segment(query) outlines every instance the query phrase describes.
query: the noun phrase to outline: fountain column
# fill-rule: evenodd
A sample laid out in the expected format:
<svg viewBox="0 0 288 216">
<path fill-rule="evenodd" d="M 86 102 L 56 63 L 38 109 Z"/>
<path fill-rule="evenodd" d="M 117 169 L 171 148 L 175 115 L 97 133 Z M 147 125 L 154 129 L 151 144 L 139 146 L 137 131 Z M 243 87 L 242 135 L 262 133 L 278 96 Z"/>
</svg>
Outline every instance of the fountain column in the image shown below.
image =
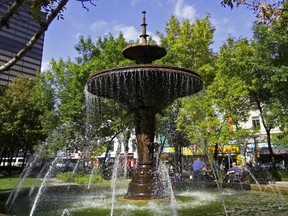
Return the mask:
<svg viewBox="0 0 288 216">
<path fill-rule="evenodd" d="M 155 122 L 156 112 L 152 109 L 140 109 L 134 112 L 135 117 L 136 131 L 137 148 L 138 158 L 138 166 L 129 185 L 128 191 L 126 197 L 130 199 L 145 199 L 158 198 L 160 195 L 154 192 L 159 190 L 159 186 L 157 183 L 157 176 L 155 172 L 155 167 L 153 162 L 154 148 Z"/>
<path fill-rule="evenodd" d="M 152 110 L 148 109 L 142 109 L 138 110 L 134 113 L 135 117 L 137 146 L 138 160 L 138 164 L 141 165 L 151 165 L 153 161 L 153 156 L 154 150 L 153 146 L 155 130 L 155 117 L 156 113 Z"/>
</svg>

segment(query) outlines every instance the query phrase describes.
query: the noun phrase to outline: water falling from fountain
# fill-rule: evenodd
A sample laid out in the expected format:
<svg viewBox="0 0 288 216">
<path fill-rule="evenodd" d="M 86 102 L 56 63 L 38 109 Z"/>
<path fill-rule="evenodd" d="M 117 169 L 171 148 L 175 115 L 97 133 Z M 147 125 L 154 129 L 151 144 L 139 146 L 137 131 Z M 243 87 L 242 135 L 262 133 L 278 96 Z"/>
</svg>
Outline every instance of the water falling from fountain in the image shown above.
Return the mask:
<svg viewBox="0 0 288 216">
<path fill-rule="evenodd" d="M 112 177 L 111 190 L 112 188 L 111 203 L 112 203 L 111 206 L 111 211 L 110 216 L 113 216 L 115 203 L 116 203 L 116 184 L 118 172 L 120 157 L 119 151 L 116 155 L 115 160 L 115 162 L 113 166 Z"/>
<path fill-rule="evenodd" d="M 167 193 L 168 193 L 170 198 L 170 202 L 172 213 L 173 216 L 177 216 L 178 215 L 177 210 L 177 203 L 174 192 L 171 181 L 168 170 L 165 164 L 163 163 L 160 164 L 160 169 L 163 173 L 163 179 L 166 183 L 167 187 L 166 188 Z"/>
<path fill-rule="evenodd" d="M 93 165 L 93 169 L 92 167 L 91 172 L 89 176 L 89 179 L 87 187 L 88 191 L 91 187 L 92 180 L 94 173 L 95 168 Z"/>
<path fill-rule="evenodd" d="M 36 152 L 35 156 L 31 158 L 28 162 L 29 165 L 25 167 L 19 178 L 19 182 L 15 191 L 14 189 L 10 194 L 6 202 L 6 206 L 8 206 L 9 205 L 8 209 L 10 209 L 11 208 L 19 193 L 22 188 L 22 186 L 27 177 L 30 173 L 32 169 L 32 168 L 38 159 L 39 159 L 39 155 L 40 155 L 43 149 L 44 145 L 42 145 L 39 152 Z M 10 205 L 9 204 L 10 202 Z"/>
<path fill-rule="evenodd" d="M 37 175 L 36 177 L 33 185 L 29 191 L 28 197 L 32 196 L 33 193 L 36 188 L 36 183 L 40 181 L 41 176 L 43 176 L 45 171 L 49 167 L 49 163 L 46 163 L 44 166 Z"/>
<path fill-rule="evenodd" d="M 62 216 L 70 216 L 71 215 L 68 209 L 64 209 L 61 215 Z"/>
<path fill-rule="evenodd" d="M 218 175 L 216 167 L 217 166 L 213 165 L 212 168 L 213 173 L 216 185 L 217 185 L 217 189 L 219 190 L 220 194 L 220 199 L 223 206 L 224 211 L 225 215 L 226 216 L 228 216 L 228 214 L 224 199 L 224 194 L 222 184 L 223 183 L 219 182 L 219 173 Z M 209 156 L 208 157 L 208 152 L 206 152 L 207 158 L 208 158 L 208 162 L 211 164 L 213 164 L 211 160 Z"/>
<path fill-rule="evenodd" d="M 69 184 L 67 188 L 67 191 L 69 191 L 71 184 L 72 179 L 76 172 L 76 171 L 78 168 L 80 160 L 80 157 L 77 161 L 77 162 L 74 168 L 70 177 Z"/>
<path fill-rule="evenodd" d="M 56 162 L 58 159 L 58 157 L 55 157 L 55 158 L 52 162 L 45 176 L 44 177 L 43 181 L 39 189 L 34 201 L 32 208 L 30 212 L 30 216 L 33 216 L 35 210 L 40 199 L 40 198 L 44 191 L 46 186 L 47 181 L 51 174 L 51 172 L 52 172 Z"/>
</svg>

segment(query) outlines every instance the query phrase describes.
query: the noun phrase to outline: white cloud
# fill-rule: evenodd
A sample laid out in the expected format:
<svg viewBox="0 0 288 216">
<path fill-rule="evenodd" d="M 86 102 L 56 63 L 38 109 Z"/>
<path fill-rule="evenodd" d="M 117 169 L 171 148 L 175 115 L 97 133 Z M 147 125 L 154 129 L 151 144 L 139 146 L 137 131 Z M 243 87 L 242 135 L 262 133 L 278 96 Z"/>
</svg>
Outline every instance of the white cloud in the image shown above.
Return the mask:
<svg viewBox="0 0 288 216">
<path fill-rule="evenodd" d="M 159 36 L 150 32 L 148 32 L 148 33 L 159 46 L 161 40 Z"/>
<path fill-rule="evenodd" d="M 90 28 L 91 32 L 95 33 L 100 32 L 105 29 L 108 25 L 108 24 L 107 22 L 102 20 L 99 20 L 95 22 L 91 25 L 90 24 Z"/>
<path fill-rule="evenodd" d="M 177 0 L 175 6 L 174 11 L 174 15 L 180 18 L 189 19 L 191 19 L 190 20 L 195 18 L 197 13 L 196 14 L 196 9 L 191 5 L 189 5 L 185 4 L 183 0 Z"/>
<path fill-rule="evenodd" d="M 125 39 L 129 41 L 130 40 L 137 40 L 141 34 L 141 32 L 137 31 L 135 27 L 133 26 L 117 25 L 116 25 L 113 27 L 114 31 L 119 32 L 121 31 L 122 32 Z"/>
<path fill-rule="evenodd" d="M 136 5 L 136 3 L 140 0 L 131 0 L 131 5 Z"/>
<path fill-rule="evenodd" d="M 217 30 L 223 30 L 224 32 L 225 28 L 227 31 L 227 26 L 228 28 L 231 24 L 230 20 L 226 17 L 223 17 L 220 19 L 211 18 L 211 22 L 212 24 L 216 29 Z"/>
<path fill-rule="evenodd" d="M 50 61 L 42 61 L 41 68 L 41 72 L 47 71 L 47 70 L 51 68 L 50 65 Z"/>
<path fill-rule="evenodd" d="M 127 41 L 131 40 L 136 41 L 138 38 L 141 42 L 140 34 L 141 36 L 142 32 L 137 30 L 134 26 L 126 26 L 122 24 L 120 26 L 120 24 L 118 25 L 114 25 L 113 28 L 114 34 L 118 35 L 119 32 L 122 32 L 125 39 Z M 155 40 L 158 45 L 160 42 L 160 38 L 155 34 L 149 31 L 146 33 Z"/>
<path fill-rule="evenodd" d="M 236 35 L 237 33 L 237 26 L 230 22 L 232 21 L 227 18 L 228 17 L 223 17 L 220 19 L 211 19 L 211 21 L 213 25 L 216 29 L 216 33 L 217 37 L 225 38 L 226 39 L 228 35 Z"/>
</svg>

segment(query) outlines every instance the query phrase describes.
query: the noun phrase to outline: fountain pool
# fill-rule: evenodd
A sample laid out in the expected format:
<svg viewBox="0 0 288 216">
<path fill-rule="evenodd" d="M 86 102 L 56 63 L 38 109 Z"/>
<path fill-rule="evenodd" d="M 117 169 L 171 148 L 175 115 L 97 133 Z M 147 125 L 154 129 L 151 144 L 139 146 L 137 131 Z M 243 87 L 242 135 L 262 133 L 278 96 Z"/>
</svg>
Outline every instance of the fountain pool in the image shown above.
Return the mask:
<svg viewBox="0 0 288 216">
<path fill-rule="evenodd" d="M 243 215 L 247 216 L 264 215 L 285 215 L 287 211 L 288 196 L 280 196 L 279 194 L 267 193 L 262 193 L 255 191 L 224 189 L 220 190 L 216 188 L 198 191 L 186 189 L 182 191 L 175 191 L 176 205 L 171 205 L 170 198 L 155 200 L 130 200 L 124 198 L 128 187 L 128 182 L 117 183 L 116 194 L 116 201 L 114 207 L 113 215 L 121 216 L 138 216 L 143 215 L 147 216 L 151 215 L 168 216 L 184 215 L 207 216 L 227 215 L 232 216 Z M 67 193 L 67 186 L 56 186 L 47 188 L 42 199 L 33 215 L 36 216 L 49 216 L 53 215 L 66 216 L 93 216 L 97 215 L 102 216 L 111 215 L 111 209 L 112 201 L 110 184 L 106 184 L 93 185 L 90 190 L 85 189 L 81 186 L 71 186 Z M 9 212 L 2 212 L 10 215 L 23 216 L 29 215 L 35 196 L 27 197 L 28 191 L 23 190 L 19 195 L 13 206 Z M 0 197 L 4 197 L 3 193 Z"/>
</svg>

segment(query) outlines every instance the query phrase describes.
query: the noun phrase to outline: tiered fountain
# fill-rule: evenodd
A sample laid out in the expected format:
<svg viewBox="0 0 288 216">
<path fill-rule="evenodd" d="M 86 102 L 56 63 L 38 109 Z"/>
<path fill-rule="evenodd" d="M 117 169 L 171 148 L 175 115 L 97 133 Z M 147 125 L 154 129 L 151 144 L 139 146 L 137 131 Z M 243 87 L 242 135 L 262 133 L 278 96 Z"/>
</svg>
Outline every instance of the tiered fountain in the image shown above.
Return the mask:
<svg viewBox="0 0 288 216">
<path fill-rule="evenodd" d="M 137 148 L 138 158 L 138 167 L 129 185 L 128 192 L 126 196 L 129 199 L 149 199 L 162 198 L 164 193 L 155 169 L 155 164 L 153 160 L 154 148 L 155 122 L 155 115 L 172 103 L 175 99 L 197 93 L 203 88 L 203 81 L 199 75 L 189 70 L 176 67 L 153 65 L 152 62 L 165 56 L 166 52 L 165 48 L 155 45 L 150 45 L 147 41 L 145 11 L 143 13 L 141 44 L 136 44 L 129 46 L 123 50 L 123 55 L 127 58 L 136 61 L 136 65 L 126 67 L 110 69 L 95 73 L 88 78 L 87 85 L 88 92 L 94 95 L 114 100 L 127 106 L 127 109 L 134 113 L 136 129 Z"/>
<path fill-rule="evenodd" d="M 90 93 L 102 97 L 113 99 L 125 105 L 135 116 L 136 131 L 137 135 L 138 167 L 128 188 L 128 193 L 120 189 L 117 193 L 113 190 L 113 194 L 122 196 L 126 193 L 126 199 L 139 199 L 148 200 L 145 204 L 137 202 L 126 202 L 127 200 L 119 199 L 115 202 L 110 190 L 104 189 L 105 185 L 97 186 L 91 190 L 84 189 L 80 186 L 71 187 L 63 185 L 54 187 L 47 184 L 56 159 L 51 164 L 36 195 L 33 187 L 29 190 L 15 190 L 16 193 L 11 193 L 11 200 L 7 192 L 0 191 L 0 213 L 9 213 L 9 215 L 21 215 L 40 216 L 60 215 L 64 216 L 71 215 L 155 215 L 163 216 L 170 215 L 196 215 L 287 215 L 288 196 L 283 196 L 279 188 L 275 190 L 271 185 L 266 185 L 272 189 L 272 193 L 265 193 L 266 187 L 261 192 L 247 191 L 239 192 L 221 186 L 211 191 L 195 191 L 191 190 L 177 191 L 177 197 L 173 197 L 173 192 L 170 200 L 166 199 L 156 202 L 152 199 L 163 198 L 165 195 L 163 187 L 160 183 L 153 158 L 154 148 L 153 141 L 155 130 L 155 115 L 178 98 L 194 94 L 202 89 L 203 85 L 201 78 L 196 74 L 188 70 L 172 67 L 152 65 L 152 61 L 163 57 L 166 53 L 165 49 L 158 46 L 152 46 L 147 43 L 145 12 L 143 12 L 142 36 L 142 43 L 130 46 L 123 51 L 124 56 L 130 59 L 136 60 L 137 65 L 129 67 L 112 69 L 96 73 L 87 80 L 87 87 Z M 178 198 L 180 202 L 176 203 Z"/>
</svg>

